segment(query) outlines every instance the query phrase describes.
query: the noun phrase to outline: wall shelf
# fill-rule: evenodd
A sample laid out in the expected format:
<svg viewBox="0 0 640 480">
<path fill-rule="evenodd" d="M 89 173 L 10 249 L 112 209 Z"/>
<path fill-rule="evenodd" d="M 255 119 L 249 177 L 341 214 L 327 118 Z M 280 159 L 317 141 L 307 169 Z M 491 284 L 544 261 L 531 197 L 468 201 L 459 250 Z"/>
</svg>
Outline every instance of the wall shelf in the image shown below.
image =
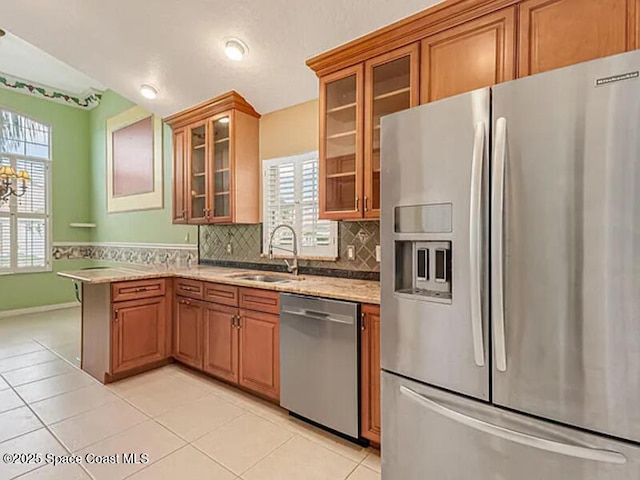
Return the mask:
<svg viewBox="0 0 640 480">
<path fill-rule="evenodd" d="M 95 228 L 98 226 L 94 223 L 70 223 L 69 226 L 73 228 Z"/>
</svg>

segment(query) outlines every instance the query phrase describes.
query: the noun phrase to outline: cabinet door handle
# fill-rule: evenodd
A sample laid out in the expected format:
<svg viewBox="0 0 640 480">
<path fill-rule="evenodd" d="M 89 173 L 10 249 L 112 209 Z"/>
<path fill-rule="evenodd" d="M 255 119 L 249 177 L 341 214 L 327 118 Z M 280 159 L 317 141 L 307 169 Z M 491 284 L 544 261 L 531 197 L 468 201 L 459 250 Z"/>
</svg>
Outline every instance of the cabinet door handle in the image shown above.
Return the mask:
<svg viewBox="0 0 640 480">
<path fill-rule="evenodd" d="M 355 198 L 355 210 L 358 211 L 359 209 L 359 198 L 357 195 Z"/>
<path fill-rule="evenodd" d="M 114 321 L 117 322 L 119 321 L 119 310 L 116 309 L 114 313 L 115 313 L 115 316 Z"/>
<path fill-rule="evenodd" d="M 361 331 L 363 331 L 363 333 L 366 329 L 366 325 L 365 321 L 366 317 L 364 313 L 361 313 Z"/>
<path fill-rule="evenodd" d="M 146 292 L 147 290 L 148 289 L 144 287 L 140 287 L 136 289 L 136 292 Z"/>
<path fill-rule="evenodd" d="M 364 196 L 364 210 L 367 211 L 368 211 L 368 197 L 366 196 Z"/>
<path fill-rule="evenodd" d="M 241 318 L 242 320 L 242 318 L 239 314 L 237 317 L 237 327 L 238 329 L 242 328 Z"/>
</svg>

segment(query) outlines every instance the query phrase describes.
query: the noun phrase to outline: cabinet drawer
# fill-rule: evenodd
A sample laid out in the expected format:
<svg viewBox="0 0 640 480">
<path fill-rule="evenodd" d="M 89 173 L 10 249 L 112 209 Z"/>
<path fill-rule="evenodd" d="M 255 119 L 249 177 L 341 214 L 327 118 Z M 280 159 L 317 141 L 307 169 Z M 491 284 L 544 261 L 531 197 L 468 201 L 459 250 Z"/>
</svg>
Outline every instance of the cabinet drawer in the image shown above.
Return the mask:
<svg viewBox="0 0 640 480">
<path fill-rule="evenodd" d="M 234 307 L 239 305 L 239 296 L 238 287 L 228 285 L 209 283 L 204 283 L 204 300 L 220 304 Z"/>
<path fill-rule="evenodd" d="M 245 309 L 274 314 L 279 315 L 280 311 L 280 297 L 278 292 L 257 289 L 241 288 L 240 291 L 240 307 Z"/>
<path fill-rule="evenodd" d="M 198 299 L 203 299 L 204 295 L 204 286 L 203 282 L 191 280 L 183 279 L 176 279 L 175 284 L 175 293 L 189 298 Z"/>
<path fill-rule="evenodd" d="M 145 280 L 122 282 L 112 284 L 112 301 L 115 302 L 140 299 L 160 296 L 164 296 L 166 290 L 165 279 L 152 279 L 150 280 Z"/>
</svg>

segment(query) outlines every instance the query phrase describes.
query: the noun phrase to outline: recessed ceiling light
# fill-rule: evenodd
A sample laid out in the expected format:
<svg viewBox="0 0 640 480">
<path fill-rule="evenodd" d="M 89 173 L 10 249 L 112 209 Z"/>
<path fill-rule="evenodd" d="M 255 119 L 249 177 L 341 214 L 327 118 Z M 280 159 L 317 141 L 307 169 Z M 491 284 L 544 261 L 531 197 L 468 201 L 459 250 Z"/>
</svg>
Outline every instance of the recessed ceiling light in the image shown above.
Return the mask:
<svg viewBox="0 0 640 480">
<path fill-rule="evenodd" d="M 141 95 L 148 99 L 154 99 L 156 98 L 158 94 L 158 90 L 153 86 L 148 84 L 142 84 L 140 87 L 140 91 Z"/>
<path fill-rule="evenodd" d="M 219 122 L 223 124 L 227 124 L 231 121 L 230 120 L 228 116 L 227 117 L 223 117 L 219 119 Z"/>
<path fill-rule="evenodd" d="M 234 38 L 228 40 L 225 45 L 225 52 L 228 57 L 232 60 L 236 61 L 240 61 L 248 51 L 247 45 L 239 39 Z"/>
</svg>

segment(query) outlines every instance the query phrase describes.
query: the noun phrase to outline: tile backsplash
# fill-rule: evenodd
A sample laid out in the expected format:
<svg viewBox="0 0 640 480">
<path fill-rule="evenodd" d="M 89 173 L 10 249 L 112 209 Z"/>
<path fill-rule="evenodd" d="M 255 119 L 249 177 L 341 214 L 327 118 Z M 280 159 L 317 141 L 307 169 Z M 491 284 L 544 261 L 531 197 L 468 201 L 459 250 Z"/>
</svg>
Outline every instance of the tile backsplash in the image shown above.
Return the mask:
<svg viewBox="0 0 640 480">
<path fill-rule="evenodd" d="M 271 265 L 283 265 L 283 259 L 270 259 L 261 256 L 262 250 L 262 223 L 252 225 L 208 225 L 200 227 L 199 240 L 200 257 L 202 261 L 247 263 Z M 339 222 L 339 257 L 337 261 L 300 260 L 300 266 L 318 269 L 326 269 L 371 272 L 379 272 L 380 265 L 376 260 L 375 249 L 380 243 L 380 229 L 378 220 L 362 222 Z M 353 245 L 355 249 L 355 260 L 347 260 L 347 249 L 349 245 Z M 227 245 L 231 245 L 231 254 L 227 250 Z"/>
</svg>

